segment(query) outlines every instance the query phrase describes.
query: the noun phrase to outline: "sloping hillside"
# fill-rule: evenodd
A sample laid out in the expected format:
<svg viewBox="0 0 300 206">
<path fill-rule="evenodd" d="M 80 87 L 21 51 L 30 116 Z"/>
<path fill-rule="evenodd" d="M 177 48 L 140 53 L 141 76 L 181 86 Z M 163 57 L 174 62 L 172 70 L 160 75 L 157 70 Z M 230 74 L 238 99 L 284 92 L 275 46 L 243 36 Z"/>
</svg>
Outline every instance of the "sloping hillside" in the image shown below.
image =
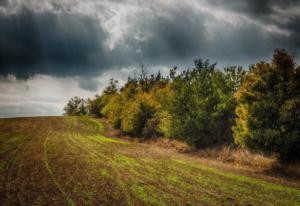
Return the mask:
<svg viewBox="0 0 300 206">
<path fill-rule="evenodd" d="M 36 118 L 0 119 L 0 205 L 231 205 L 300 205 L 300 191 L 286 186 L 278 185 L 252 178 L 222 171 L 196 162 L 186 157 L 167 150 L 161 149 L 144 144 L 128 142 L 118 139 L 101 136 L 102 124 L 96 120 L 87 118 L 63 117 L 40 117 Z"/>
</svg>

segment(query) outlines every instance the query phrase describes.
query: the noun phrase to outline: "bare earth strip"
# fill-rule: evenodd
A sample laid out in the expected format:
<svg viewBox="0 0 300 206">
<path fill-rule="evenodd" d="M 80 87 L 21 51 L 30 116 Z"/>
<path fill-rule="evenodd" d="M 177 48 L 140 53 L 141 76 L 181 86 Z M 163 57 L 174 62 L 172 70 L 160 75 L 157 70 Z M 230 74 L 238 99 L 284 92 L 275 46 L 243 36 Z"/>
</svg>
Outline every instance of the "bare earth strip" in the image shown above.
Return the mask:
<svg viewBox="0 0 300 206">
<path fill-rule="evenodd" d="M 102 135 L 102 124 L 95 119 L 70 117 L 41 117 L 37 118 L 0 119 L 0 205 L 231 205 L 300 205 L 300 191 L 297 189 L 210 167 L 192 159 L 187 156 L 178 154 L 169 150 L 162 149 L 149 145 L 129 142 L 115 138 L 109 138 Z"/>
</svg>

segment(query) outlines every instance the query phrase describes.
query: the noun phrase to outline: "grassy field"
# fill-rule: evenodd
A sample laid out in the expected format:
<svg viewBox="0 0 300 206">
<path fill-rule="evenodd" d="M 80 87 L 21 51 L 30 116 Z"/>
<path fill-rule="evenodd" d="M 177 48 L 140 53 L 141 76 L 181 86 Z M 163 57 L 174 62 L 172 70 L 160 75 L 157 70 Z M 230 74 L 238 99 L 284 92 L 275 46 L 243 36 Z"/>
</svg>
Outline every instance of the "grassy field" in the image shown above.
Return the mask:
<svg viewBox="0 0 300 206">
<path fill-rule="evenodd" d="M 99 121 L 87 118 L 63 117 L 41 117 L 37 118 L 0 119 L 0 205 L 136 205 L 248 205 L 280 205 L 284 206 L 295 205 L 300 205 L 300 191 L 286 186 L 275 184 L 261 180 L 224 171 L 201 164 L 186 156 L 171 151 L 145 144 L 129 142 L 114 138 L 109 138 L 102 135 L 103 127 Z"/>
</svg>

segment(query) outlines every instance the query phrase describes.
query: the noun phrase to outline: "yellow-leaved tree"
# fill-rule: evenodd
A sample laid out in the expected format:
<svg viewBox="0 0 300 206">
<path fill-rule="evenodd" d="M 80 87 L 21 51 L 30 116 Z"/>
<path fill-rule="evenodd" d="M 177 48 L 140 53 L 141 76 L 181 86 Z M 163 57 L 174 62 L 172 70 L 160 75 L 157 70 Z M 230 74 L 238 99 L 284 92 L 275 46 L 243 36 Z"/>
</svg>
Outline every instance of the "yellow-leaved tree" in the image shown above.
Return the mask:
<svg viewBox="0 0 300 206">
<path fill-rule="evenodd" d="M 252 67 L 246 76 L 243 83 L 235 95 L 238 103 L 236 110 L 236 126 L 233 127 L 235 142 L 243 147 L 247 147 L 253 150 L 277 154 L 282 161 L 289 161 L 300 158 L 300 69 L 296 67 L 292 58 L 285 50 L 276 49 L 273 56 L 272 64 L 262 62 L 258 63 Z"/>
</svg>

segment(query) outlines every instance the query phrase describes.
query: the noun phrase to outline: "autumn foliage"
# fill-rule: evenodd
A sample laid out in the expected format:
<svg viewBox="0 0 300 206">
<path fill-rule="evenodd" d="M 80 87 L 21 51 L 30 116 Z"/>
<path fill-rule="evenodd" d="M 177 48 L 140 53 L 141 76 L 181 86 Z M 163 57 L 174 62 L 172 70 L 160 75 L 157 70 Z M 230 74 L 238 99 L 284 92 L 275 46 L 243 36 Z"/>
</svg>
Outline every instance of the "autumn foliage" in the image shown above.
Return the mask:
<svg viewBox="0 0 300 206">
<path fill-rule="evenodd" d="M 252 67 L 246 76 L 245 80 L 235 95 L 238 103 L 236 110 L 237 117 L 236 120 L 236 126 L 233 127 L 235 142 L 244 147 L 248 147 L 252 149 L 271 153 L 275 153 L 279 155 L 280 159 L 285 160 L 300 158 L 300 69 L 296 67 L 292 58 L 283 50 L 277 49 L 274 54 L 272 64 L 262 62 L 258 63 Z"/>
</svg>

